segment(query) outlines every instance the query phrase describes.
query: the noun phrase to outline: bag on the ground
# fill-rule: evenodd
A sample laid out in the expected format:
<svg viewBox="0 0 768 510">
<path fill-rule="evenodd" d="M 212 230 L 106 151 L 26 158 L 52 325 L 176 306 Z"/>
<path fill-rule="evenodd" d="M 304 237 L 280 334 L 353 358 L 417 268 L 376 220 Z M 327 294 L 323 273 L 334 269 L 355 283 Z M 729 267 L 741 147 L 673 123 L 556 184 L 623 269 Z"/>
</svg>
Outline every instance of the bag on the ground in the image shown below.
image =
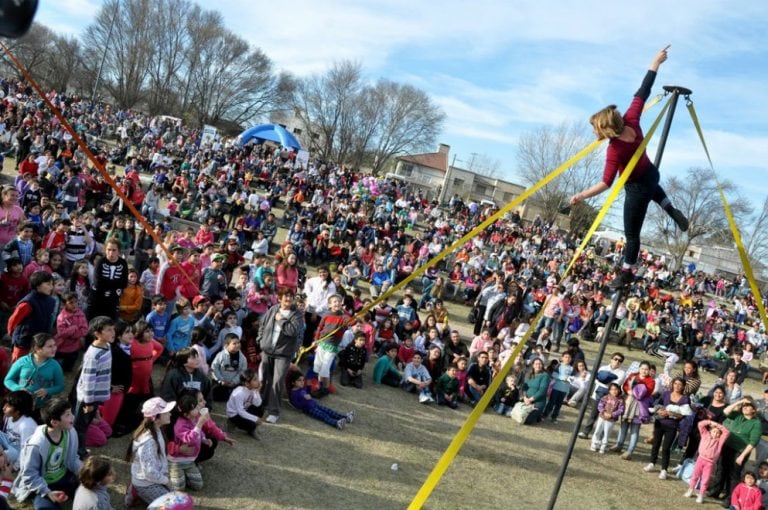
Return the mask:
<svg viewBox="0 0 768 510">
<path fill-rule="evenodd" d="M 521 401 L 516 403 L 509 415 L 516 423 L 520 424 L 524 424 L 526 420 L 534 408 L 533 405 L 526 404 Z"/>
<path fill-rule="evenodd" d="M 192 510 L 194 507 L 193 499 L 187 494 L 179 491 L 175 491 L 166 494 L 154 500 L 147 508 L 147 510 Z"/>
</svg>

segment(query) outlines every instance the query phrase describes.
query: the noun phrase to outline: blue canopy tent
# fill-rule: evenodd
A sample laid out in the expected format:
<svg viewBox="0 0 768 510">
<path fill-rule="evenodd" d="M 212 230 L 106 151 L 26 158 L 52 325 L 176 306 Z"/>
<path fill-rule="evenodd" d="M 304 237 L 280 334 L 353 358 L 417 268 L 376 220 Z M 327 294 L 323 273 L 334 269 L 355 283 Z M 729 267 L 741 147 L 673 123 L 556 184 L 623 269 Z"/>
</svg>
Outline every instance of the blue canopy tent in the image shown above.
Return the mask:
<svg viewBox="0 0 768 510">
<path fill-rule="evenodd" d="M 292 148 L 297 152 L 301 149 L 301 145 L 294 135 L 281 126 L 276 124 L 264 124 L 249 128 L 242 133 L 238 137 L 240 144 L 245 145 L 254 140 L 258 142 L 269 141 L 279 144 L 285 147 Z"/>
</svg>

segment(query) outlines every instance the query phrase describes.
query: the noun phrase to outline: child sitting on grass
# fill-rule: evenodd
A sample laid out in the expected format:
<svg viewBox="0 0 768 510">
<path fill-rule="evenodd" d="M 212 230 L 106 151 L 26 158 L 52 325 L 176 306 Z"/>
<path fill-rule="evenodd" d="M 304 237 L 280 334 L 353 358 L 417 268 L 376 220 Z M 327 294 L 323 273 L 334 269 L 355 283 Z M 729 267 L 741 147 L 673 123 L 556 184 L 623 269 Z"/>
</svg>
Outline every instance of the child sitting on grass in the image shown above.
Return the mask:
<svg viewBox="0 0 768 510">
<path fill-rule="evenodd" d="M 23 447 L 20 459 L 20 471 L 13 485 L 12 491 L 18 502 L 22 502 L 30 497 L 34 497 L 34 507 L 59 509 L 61 504 L 73 496 L 78 484 L 77 475 L 80 471 L 81 463 L 78 457 L 78 435 L 73 431 L 74 419 L 69 401 L 55 397 L 47 403 L 40 413 L 44 424 L 38 427 Z"/>
<path fill-rule="evenodd" d="M 241 346 L 240 337 L 233 333 L 228 333 L 224 339 L 224 349 L 217 353 L 211 365 L 211 371 L 213 376 L 214 384 L 212 391 L 213 399 L 218 402 L 227 401 L 232 391 L 238 384 L 241 376 L 247 368 L 247 361 L 240 349 Z"/>
<path fill-rule="evenodd" d="M 262 423 L 259 416 L 262 405 L 262 399 L 260 393 L 261 384 L 258 377 L 258 373 L 252 369 L 246 369 L 240 377 L 240 385 L 233 390 L 228 400 L 226 408 L 226 413 L 230 424 L 244 431 L 256 439 L 259 439 L 254 430 Z"/>
<path fill-rule="evenodd" d="M 305 380 L 304 376 L 300 371 L 296 370 L 289 375 L 289 383 L 291 388 L 290 395 L 290 403 L 297 409 L 313 418 L 322 421 L 327 424 L 342 430 L 347 423 L 353 423 L 356 414 L 354 410 L 344 414 L 342 414 L 321 405 L 310 395 L 305 387 Z"/>
<path fill-rule="evenodd" d="M 80 485 L 77 489 L 73 503 L 73 510 L 89 510 L 95 508 L 101 510 L 112 510 L 113 508 L 110 502 L 110 497 L 107 488 L 110 484 L 114 482 L 116 474 L 111 464 L 106 458 L 100 457 L 89 457 L 85 461 L 79 475 Z"/>
</svg>

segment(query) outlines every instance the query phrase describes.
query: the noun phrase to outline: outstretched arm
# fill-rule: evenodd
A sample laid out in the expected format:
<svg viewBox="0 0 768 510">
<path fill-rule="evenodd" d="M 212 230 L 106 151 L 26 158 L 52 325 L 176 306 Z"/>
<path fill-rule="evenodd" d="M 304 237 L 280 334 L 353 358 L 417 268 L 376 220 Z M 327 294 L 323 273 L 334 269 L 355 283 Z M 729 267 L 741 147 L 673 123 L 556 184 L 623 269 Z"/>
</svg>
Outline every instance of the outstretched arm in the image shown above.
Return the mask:
<svg viewBox="0 0 768 510">
<path fill-rule="evenodd" d="M 661 64 L 667 60 L 668 56 L 668 49 L 672 46 L 669 44 L 661 49 L 655 56 L 649 67 L 649 70 L 657 72 Z"/>
</svg>

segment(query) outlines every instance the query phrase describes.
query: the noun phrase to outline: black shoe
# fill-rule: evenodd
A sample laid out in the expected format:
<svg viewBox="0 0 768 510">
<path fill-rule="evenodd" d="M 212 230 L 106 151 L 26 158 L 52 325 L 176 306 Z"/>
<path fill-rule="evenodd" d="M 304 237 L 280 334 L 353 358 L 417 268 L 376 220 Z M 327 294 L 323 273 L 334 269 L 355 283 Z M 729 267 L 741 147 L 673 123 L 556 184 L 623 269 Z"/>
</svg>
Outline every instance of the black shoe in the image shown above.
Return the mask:
<svg viewBox="0 0 768 510">
<path fill-rule="evenodd" d="M 677 226 L 682 232 L 686 232 L 689 227 L 689 221 L 685 216 L 680 210 L 672 207 L 669 213 L 670 217 L 674 220 Z"/>
<path fill-rule="evenodd" d="M 619 273 L 610 284 L 609 287 L 614 290 L 620 289 L 632 283 L 634 279 L 634 275 L 631 271 L 623 270 L 619 272 Z"/>
</svg>

